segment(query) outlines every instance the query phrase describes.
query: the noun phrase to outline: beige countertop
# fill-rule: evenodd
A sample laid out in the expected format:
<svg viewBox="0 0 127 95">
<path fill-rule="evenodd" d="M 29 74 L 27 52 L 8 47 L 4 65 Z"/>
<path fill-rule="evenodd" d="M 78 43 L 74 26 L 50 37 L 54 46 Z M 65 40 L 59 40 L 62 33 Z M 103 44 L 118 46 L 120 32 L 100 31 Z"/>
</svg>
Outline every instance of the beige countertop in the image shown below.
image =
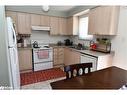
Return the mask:
<svg viewBox="0 0 127 95">
<path fill-rule="evenodd" d="M 32 50 L 32 47 L 18 47 L 18 50 L 30 49 Z"/>
<path fill-rule="evenodd" d="M 109 53 L 104 53 L 95 51 L 89 50 L 80 50 L 81 53 L 84 54 L 82 53 L 86 54 L 98 57 L 101 56 L 110 55 L 108 54 L 113 54 L 114 56 L 114 52 L 112 51 Z"/>
<path fill-rule="evenodd" d="M 59 46 L 55 44 L 51 44 L 50 46 L 54 48 L 60 47 L 69 48 L 78 52 L 83 53 L 81 54 L 86 54 L 91 55 L 96 57 L 103 56 L 107 55 L 112 54 L 114 55 L 114 51 L 112 51 L 109 53 L 104 53 L 90 50 L 80 50 L 73 48 L 72 48 L 69 46 L 67 46 L 63 45 Z"/>
</svg>

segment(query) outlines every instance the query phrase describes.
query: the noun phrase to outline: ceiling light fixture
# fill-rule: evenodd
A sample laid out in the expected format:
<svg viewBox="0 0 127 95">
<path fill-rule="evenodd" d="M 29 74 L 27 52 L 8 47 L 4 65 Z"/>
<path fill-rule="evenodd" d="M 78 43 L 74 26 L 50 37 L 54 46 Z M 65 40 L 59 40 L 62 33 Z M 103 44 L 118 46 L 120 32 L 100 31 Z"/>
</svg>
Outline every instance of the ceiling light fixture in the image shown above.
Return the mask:
<svg viewBox="0 0 127 95">
<path fill-rule="evenodd" d="M 48 5 L 44 5 L 43 7 L 42 5 L 42 8 L 44 12 L 48 12 L 49 10 L 49 6 Z"/>
</svg>

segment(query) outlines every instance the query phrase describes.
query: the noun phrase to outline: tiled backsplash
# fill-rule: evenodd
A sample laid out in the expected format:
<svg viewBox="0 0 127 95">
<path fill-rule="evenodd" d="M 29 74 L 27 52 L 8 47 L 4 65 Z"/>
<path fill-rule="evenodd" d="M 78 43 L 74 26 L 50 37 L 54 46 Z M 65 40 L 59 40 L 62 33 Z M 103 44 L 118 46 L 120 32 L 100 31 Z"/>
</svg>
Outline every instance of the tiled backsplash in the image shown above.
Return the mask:
<svg viewBox="0 0 127 95">
<path fill-rule="evenodd" d="M 64 40 L 70 38 L 66 36 L 53 36 L 48 33 L 50 32 L 44 31 L 32 31 L 31 39 L 33 43 L 34 39 L 35 40 L 45 44 L 49 43 L 47 44 L 57 43 L 59 41 L 64 42 Z"/>
</svg>

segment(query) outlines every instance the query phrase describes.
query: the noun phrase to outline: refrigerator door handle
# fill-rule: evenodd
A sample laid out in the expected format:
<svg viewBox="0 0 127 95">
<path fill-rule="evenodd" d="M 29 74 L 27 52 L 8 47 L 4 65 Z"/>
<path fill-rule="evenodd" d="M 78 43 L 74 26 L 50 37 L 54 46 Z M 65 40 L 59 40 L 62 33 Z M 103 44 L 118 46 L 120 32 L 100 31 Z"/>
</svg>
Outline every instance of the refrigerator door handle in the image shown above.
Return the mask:
<svg viewBox="0 0 127 95">
<path fill-rule="evenodd" d="M 17 44 L 17 41 L 15 31 L 13 26 L 11 27 L 12 29 L 13 34 L 14 44 Z"/>
<path fill-rule="evenodd" d="M 13 48 L 13 46 L 8 46 L 8 48 Z"/>
</svg>

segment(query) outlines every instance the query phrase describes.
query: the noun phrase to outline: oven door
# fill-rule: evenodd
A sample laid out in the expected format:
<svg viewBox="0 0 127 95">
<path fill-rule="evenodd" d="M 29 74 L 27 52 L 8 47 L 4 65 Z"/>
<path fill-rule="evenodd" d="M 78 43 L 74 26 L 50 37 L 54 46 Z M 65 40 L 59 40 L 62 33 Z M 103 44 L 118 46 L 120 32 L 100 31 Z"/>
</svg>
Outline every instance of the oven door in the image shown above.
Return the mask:
<svg viewBox="0 0 127 95">
<path fill-rule="evenodd" d="M 46 62 L 49 62 L 53 60 L 53 50 L 51 49 L 35 49 L 37 50 L 33 50 L 33 55 L 34 61 L 33 59 L 34 63 Z"/>
</svg>

